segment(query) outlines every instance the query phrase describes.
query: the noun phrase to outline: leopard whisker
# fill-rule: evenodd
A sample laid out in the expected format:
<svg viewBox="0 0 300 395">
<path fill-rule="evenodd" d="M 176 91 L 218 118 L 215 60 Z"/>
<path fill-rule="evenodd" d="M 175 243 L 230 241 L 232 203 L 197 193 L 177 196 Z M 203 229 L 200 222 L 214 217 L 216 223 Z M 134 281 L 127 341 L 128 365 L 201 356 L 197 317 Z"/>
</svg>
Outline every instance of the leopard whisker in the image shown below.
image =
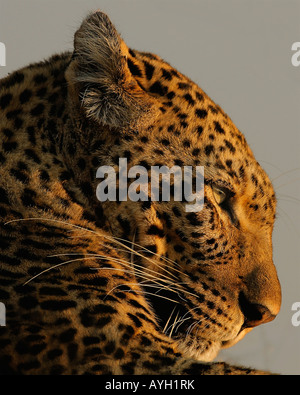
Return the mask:
<svg viewBox="0 0 300 395">
<path fill-rule="evenodd" d="M 206 321 L 210 320 L 209 319 L 208 317 L 202 317 L 202 318 L 194 322 L 194 324 L 190 325 L 189 329 L 188 329 L 186 337 L 187 337 L 194 328 L 198 325 L 205 322 Z M 207 325 L 203 328 L 200 328 L 200 326 L 197 330 L 196 335 L 197 337 L 200 329 L 201 330 L 200 333 L 204 331 L 208 324 L 205 324 Z"/>
<path fill-rule="evenodd" d="M 70 263 L 78 261 L 82 261 L 84 259 L 94 259 L 92 258 L 86 258 L 82 257 L 84 258 L 80 258 L 67 261 L 63 262 L 60 263 L 50 267 L 42 271 L 36 275 L 32 277 L 27 281 L 23 284 L 23 286 L 27 285 L 27 284 L 41 275 L 51 270 L 67 264 Z"/>
<path fill-rule="evenodd" d="M 127 271 L 138 276 L 137 277 L 146 279 L 144 280 L 147 281 L 151 281 L 158 284 L 157 288 L 162 289 L 167 289 L 172 291 L 175 292 L 170 286 L 176 286 L 178 285 L 171 281 L 171 280 L 162 278 L 157 276 L 157 273 L 153 271 L 154 275 L 143 271 L 144 270 L 137 269 L 133 270 L 128 262 L 124 260 L 117 258 L 110 258 L 110 260 L 125 266 L 131 269 L 131 270 Z M 107 259 L 107 257 L 106 256 L 102 256 L 97 254 L 98 255 L 92 255 L 97 259 Z M 160 284 L 162 283 L 160 282 L 165 282 L 168 286 Z M 139 265 L 135 265 L 137 266 L 143 269 L 144 269 L 144 267 Z M 144 285 L 144 281 L 143 281 L 138 284 Z M 92 268 L 95 269 L 102 270 L 102 268 Z M 112 268 L 112 270 L 117 270 L 114 268 Z M 121 270 L 125 270 L 123 269 L 118 269 Z M 149 286 L 151 285 L 146 285 Z"/>
<path fill-rule="evenodd" d="M 154 256 L 156 256 L 165 261 L 179 267 L 180 269 L 180 265 L 175 261 L 171 260 L 171 259 L 164 256 L 162 256 L 132 241 L 131 243 L 132 247 L 133 245 L 138 247 L 142 249 L 140 250 L 151 254 Z M 95 237 L 104 236 L 102 237 L 109 238 L 109 240 L 114 242 L 118 241 L 124 247 L 131 252 L 141 252 L 131 249 L 126 245 L 120 242 L 128 242 L 128 240 L 121 238 L 113 236 L 101 235 L 96 234 Z M 168 271 L 165 267 L 161 267 L 162 269 L 175 277 L 172 273 L 168 272 Z M 185 275 L 187 274 L 183 273 L 182 272 L 182 271 L 174 268 L 172 269 Z M 150 258 L 140 254 L 139 255 L 148 260 L 150 260 Z M 157 264 L 155 265 L 159 265 L 157 261 L 151 261 L 151 262 Z M 73 236 L 76 237 L 81 237 L 79 236 Z M 123 250 L 123 252 L 127 252 L 125 251 Z"/>
<path fill-rule="evenodd" d="M 160 291 L 165 290 L 167 290 L 176 293 L 178 296 L 178 290 L 174 289 L 170 286 L 165 285 L 161 285 L 161 284 L 157 282 L 157 285 L 149 284 L 145 283 L 145 281 L 143 281 L 139 284 L 141 284 L 145 287 L 152 288 L 157 288 L 157 292 L 156 290 L 155 294 L 158 295 Z M 170 284 L 173 285 L 175 284 Z"/>
<path fill-rule="evenodd" d="M 69 226 L 80 230 L 86 232 L 92 233 L 96 237 L 101 237 L 115 243 L 119 244 L 124 247 L 128 251 L 133 252 L 137 255 L 145 259 L 158 266 L 163 270 L 176 279 L 176 276 L 172 273 L 168 271 L 165 267 L 159 266 L 158 262 L 150 259 L 150 258 L 140 254 L 126 245 L 120 242 L 122 241 L 129 242 L 127 240 L 113 236 L 109 236 L 105 234 L 100 234 L 97 232 L 87 228 L 61 220 L 46 218 L 32 217 L 30 218 L 16 219 L 6 222 L 5 225 L 15 222 L 24 221 L 43 221 L 54 222 L 63 225 Z M 177 262 L 170 260 L 169 258 L 163 257 L 159 255 L 136 243 L 133 244 L 139 247 L 144 251 L 150 253 L 159 257 L 162 259 L 167 261 L 175 265 L 179 266 Z M 182 275 L 187 275 L 180 270 L 173 268 L 173 270 L 177 271 Z"/>
<path fill-rule="evenodd" d="M 143 266 L 136 264 L 134 264 L 134 268 L 138 271 L 137 267 L 138 268 L 143 269 L 139 271 L 142 272 L 142 271 L 147 271 L 155 274 L 156 276 L 158 274 L 154 271 L 148 268 L 146 268 Z M 130 264 L 126 261 L 122 259 L 111 257 L 109 257 L 110 260 L 123 264 L 125 264 L 127 266 Z M 65 253 L 61 254 L 54 254 L 47 257 L 52 257 L 76 255 L 81 255 L 82 254 L 77 253 L 76 254 L 72 253 Z M 102 255 L 96 254 L 89 254 L 91 253 L 85 254 L 83 252 L 82 255 L 85 255 L 91 256 L 97 258 L 101 257 L 103 259 L 108 259 L 108 257 Z M 173 284 L 172 279 L 170 279 L 166 276 L 163 275 L 164 278 L 160 277 L 159 279 L 162 281 L 168 282 L 168 281 Z M 155 276 L 153 276 L 151 277 L 155 278 Z M 146 274 L 146 273 L 147 272 L 143 273 Z"/>
<path fill-rule="evenodd" d="M 176 306 L 175 306 L 172 311 L 166 323 L 164 328 L 163 329 L 163 333 L 167 334 L 166 333 L 166 329 L 168 325 L 168 323 L 169 323 L 174 312 L 176 308 Z"/>
<path fill-rule="evenodd" d="M 84 228 L 81 226 L 64 221 L 55 219 L 44 218 L 34 217 L 30 217 L 32 218 L 21 219 L 17 219 L 11 220 L 5 223 L 5 224 L 9 224 L 14 222 L 27 221 L 44 221 L 53 222 L 62 225 L 64 225 L 72 227 L 81 231 L 87 232 L 98 237 L 102 236 L 104 238 L 115 243 L 120 244 L 127 250 L 132 251 L 137 255 L 138 255 L 151 262 L 159 266 L 156 261 L 154 261 L 150 259 L 149 258 L 137 253 L 132 249 L 126 245 L 123 245 L 117 238 L 105 235 L 105 234 L 101 235 L 97 232 L 90 229 Z M 177 280 L 177 279 L 172 273 L 166 272 L 173 277 Z M 169 282 L 171 280 L 170 279 L 164 275 L 160 274 L 161 278 L 163 276 L 167 278 Z M 187 294 L 189 293 L 187 291 L 183 289 L 182 291 Z M 146 252 L 148 250 L 141 246 Z M 47 268 L 46 271 L 50 270 L 52 268 Z M 63 263 L 61 263 L 57 265 L 63 265 Z M 197 297 L 197 294 L 192 296 Z M 166 271 L 166 270 L 167 269 L 163 268 L 162 269 Z M 44 270 L 41 274 L 45 272 Z M 183 274 L 181 271 L 179 272 Z M 123 240 L 124 242 L 124 239 L 120 239 Z M 144 266 L 143 269 L 145 270 Z M 162 278 L 159 279 L 162 280 Z"/>
<path fill-rule="evenodd" d="M 189 336 L 189 335 L 192 330 L 199 322 L 200 321 L 194 321 L 188 328 L 186 332 L 186 337 Z"/>
<path fill-rule="evenodd" d="M 131 258 L 130 260 L 132 265 L 134 264 L 134 253 L 133 255 L 134 247 L 134 242 L 136 234 L 136 230 L 135 229 L 133 236 L 132 244 L 130 245 L 132 245 L 132 249 Z"/>
<path fill-rule="evenodd" d="M 179 304 L 179 302 L 177 301 L 164 296 L 155 294 L 153 293 L 135 289 L 134 291 L 132 290 L 122 290 L 122 292 L 126 292 L 130 293 L 132 292 L 149 295 L 156 296 L 160 298 L 165 299 L 174 303 Z M 125 286 L 132 285 L 138 285 L 135 283 L 128 283 L 124 284 L 120 284 L 114 287 L 107 293 L 105 297 L 106 297 L 112 292 L 116 289 L 121 287 L 125 285 Z"/>
<path fill-rule="evenodd" d="M 192 308 L 194 309 L 189 309 L 181 318 L 178 322 L 178 327 L 176 329 L 177 332 L 179 328 L 182 324 L 184 322 L 188 320 L 193 319 L 192 316 L 188 317 L 186 317 L 187 315 L 191 313 L 191 311 L 198 309 L 200 309 L 200 307 L 198 306 L 196 307 Z"/>
<path fill-rule="evenodd" d="M 69 263 L 85 260 L 90 259 L 94 259 L 94 257 L 88 257 L 90 258 L 85 257 L 81 257 L 83 258 L 73 259 L 68 261 L 62 262 L 44 270 L 39 273 L 31 278 L 23 284 L 23 286 L 27 285 L 27 284 L 46 272 L 47 272 L 53 269 L 60 267 Z M 109 269 L 114 270 L 116 269 L 110 268 L 101 268 L 101 270 L 107 270 Z M 171 291 L 175 292 L 177 292 L 168 287 L 167 289 Z M 149 277 L 148 279 L 145 275 L 143 278 L 144 278 L 148 281 L 149 281 Z M 122 270 L 123 272 L 123 268 L 118 270 Z M 159 297 L 162 297 L 160 294 Z M 159 288 L 158 286 L 155 287 Z M 137 285 L 136 282 L 135 285 Z"/>
<path fill-rule="evenodd" d="M 178 312 L 175 318 L 173 325 L 171 327 L 171 331 L 169 335 L 169 338 L 171 338 L 175 327 L 178 319 L 179 313 L 180 312 Z"/>
<path fill-rule="evenodd" d="M 160 265 L 159 262 L 155 261 L 150 258 L 143 255 L 137 251 L 132 248 L 128 247 L 127 245 L 122 243 L 122 241 L 127 242 L 129 241 L 121 238 L 118 238 L 113 236 L 101 235 L 96 234 L 95 236 L 97 237 L 102 236 L 107 239 L 111 241 L 121 245 L 122 247 L 126 249 L 126 251 L 122 250 L 120 251 L 127 252 L 131 252 L 131 258 L 133 254 L 143 258 L 157 266 L 169 275 L 173 277 L 175 279 L 177 279 L 176 276 L 163 266 Z M 139 247 L 143 249 L 143 251 L 151 253 L 153 255 L 159 256 L 160 255 L 156 254 L 149 250 L 133 242 L 131 244 Z M 174 270 L 183 274 L 185 273 L 181 273 L 183 272 L 173 268 L 173 270 Z M 104 246 L 106 245 L 102 243 L 101 243 L 98 244 Z M 172 262 L 175 263 L 177 262 Z"/>
<path fill-rule="evenodd" d="M 292 169 L 291 169 L 282 173 L 275 177 L 271 179 L 271 182 L 274 183 L 274 181 L 284 176 L 293 172 L 298 171 L 300 170 L 300 167 Z"/>
<path fill-rule="evenodd" d="M 168 326 L 165 332 L 166 335 L 170 329 L 171 331 L 171 333 L 169 335 L 170 338 L 172 334 L 175 326 L 176 326 L 178 322 L 177 318 L 178 319 L 179 312 L 178 312 L 175 318 L 173 323 Z M 173 314 L 174 309 L 175 311 L 176 305 L 172 312 Z M 168 324 L 169 320 L 168 321 L 166 325 Z"/>
<path fill-rule="evenodd" d="M 139 269 L 135 268 L 135 270 L 132 269 L 127 271 L 128 273 L 132 274 L 136 274 L 139 278 L 143 278 L 148 281 L 150 280 L 159 284 L 159 289 L 166 289 L 171 290 L 175 292 L 171 287 L 167 287 L 161 284 L 162 281 L 172 286 L 176 286 L 180 284 L 175 284 L 168 280 L 156 276 L 156 272 L 152 271 L 155 275 L 145 272 Z M 129 265 L 127 261 L 117 258 L 110 257 L 110 260 L 130 268 L 130 263 Z M 102 255 L 96 254 L 92 254 L 83 254 L 82 255 L 89 255 L 90 259 L 94 258 L 99 259 L 107 259 L 107 257 Z M 77 256 L 80 255 L 79 253 L 73 254 L 75 253 L 66 253 L 62 254 L 54 254 L 47 257 L 68 256 L 73 255 Z M 90 268 L 96 270 L 103 270 L 103 269 L 107 270 L 107 268 Z M 146 269 L 139 265 L 135 265 L 143 269 Z M 83 260 L 87 258 L 84 256 L 80 259 Z M 124 269 L 119 269 L 119 271 L 125 271 Z M 112 268 L 113 271 L 118 269 Z M 52 270 L 49 268 L 45 270 Z M 51 267 L 55 269 L 55 266 Z M 182 301 L 184 299 L 181 297 Z M 42 274 L 43 272 L 39 273 Z M 140 283 L 143 284 L 143 282 Z"/>
</svg>

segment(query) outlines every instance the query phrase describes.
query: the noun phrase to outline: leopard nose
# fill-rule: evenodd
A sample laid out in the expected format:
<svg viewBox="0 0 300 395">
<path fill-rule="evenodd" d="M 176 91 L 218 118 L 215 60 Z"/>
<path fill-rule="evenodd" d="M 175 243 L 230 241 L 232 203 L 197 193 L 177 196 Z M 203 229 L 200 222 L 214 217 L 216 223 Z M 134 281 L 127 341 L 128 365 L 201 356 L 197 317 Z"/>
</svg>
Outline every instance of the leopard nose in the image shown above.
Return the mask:
<svg viewBox="0 0 300 395">
<path fill-rule="evenodd" d="M 255 303 L 251 303 L 246 297 L 242 291 L 239 296 L 239 305 L 242 312 L 244 316 L 244 321 L 243 328 L 252 328 L 261 324 L 269 322 L 275 319 L 276 315 L 271 313 L 268 307 L 260 304 Z"/>
</svg>

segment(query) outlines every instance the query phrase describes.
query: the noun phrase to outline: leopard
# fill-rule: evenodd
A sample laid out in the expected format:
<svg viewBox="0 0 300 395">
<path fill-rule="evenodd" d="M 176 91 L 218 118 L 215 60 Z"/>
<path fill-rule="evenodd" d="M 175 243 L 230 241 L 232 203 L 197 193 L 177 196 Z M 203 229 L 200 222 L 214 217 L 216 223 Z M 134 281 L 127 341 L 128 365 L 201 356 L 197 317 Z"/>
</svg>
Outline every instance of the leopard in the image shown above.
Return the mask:
<svg viewBox="0 0 300 395">
<path fill-rule="evenodd" d="M 225 112 L 196 84 L 156 54 L 130 49 L 107 15 L 99 9 L 87 15 L 74 35 L 74 48 L 13 72 L 0 80 L 0 218 L 0 285 L 0 301 L 5 306 L 6 323 L 0 327 L 0 371 L 2 375 L 254 375 L 273 373 L 249 367 L 232 365 L 215 359 L 220 350 L 233 346 L 258 325 L 270 322 L 279 314 L 281 302 L 281 287 L 273 260 L 272 235 L 276 213 L 276 196 L 270 179 L 257 161 L 244 136 Z M 153 199 L 150 189 L 144 199 L 98 199 L 97 190 L 101 184 L 96 172 L 104 165 L 114 170 L 117 177 L 116 190 L 120 192 L 120 158 L 126 159 L 128 167 L 141 166 L 149 174 L 153 166 L 203 168 L 203 206 L 197 211 L 188 209 L 192 203 L 187 198 L 175 199 L 174 191 L 175 177 L 171 178 L 169 199 Z"/>
</svg>

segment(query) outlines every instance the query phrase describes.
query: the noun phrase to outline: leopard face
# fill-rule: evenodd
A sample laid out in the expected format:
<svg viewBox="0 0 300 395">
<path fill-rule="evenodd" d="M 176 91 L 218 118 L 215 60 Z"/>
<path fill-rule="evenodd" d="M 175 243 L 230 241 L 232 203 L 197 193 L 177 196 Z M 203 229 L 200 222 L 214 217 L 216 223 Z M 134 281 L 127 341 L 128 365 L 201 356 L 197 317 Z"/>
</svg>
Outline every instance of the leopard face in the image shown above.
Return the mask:
<svg viewBox="0 0 300 395">
<path fill-rule="evenodd" d="M 180 348 L 202 360 L 213 358 L 219 349 L 234 344 L 256 325 L 273 320 L 279 311 L 281 298 L 280 288 L 272 258 L 272 231 L 275 217 L 276 199 L 271 182 L 256 160 L 244 137 L 226 114 L 195 84 L 157 56 L 128 49 L 108 21 L 103 29 L 103 18 L 95 13 L 81 28 L 75 37 L 75 61 L 66 74 L 69 81 L 76 81 L 73 98 L 75 109 L 79 97 L 81 109 L 92 122 L 88 128 L 88 135 L 96 142 L 95 132 L 100 126 L 102 150 L 99 154 L 99 164 L 113 166 L 118 173 L 119 158 L 127 158 L 128 168 L 141 165 L 148 171 L 151 184 L 151 166 L 204 166 L 204 208 L 198 212 L 187 212 L 185 201 L 152 201 L 150 191 L 148 200 L 135 202 L 129 200 L 103 203 L 103 208 L 113 235 L 126 240 L 135 252 L 131 252 L 137 277 L 158 319 L 162 331 L 178 341 Z M 99 36 L 108 35 L 113 46 L 99 49 Z M 107 60 L 108 52 L 113 59 Z"/>
</svg>

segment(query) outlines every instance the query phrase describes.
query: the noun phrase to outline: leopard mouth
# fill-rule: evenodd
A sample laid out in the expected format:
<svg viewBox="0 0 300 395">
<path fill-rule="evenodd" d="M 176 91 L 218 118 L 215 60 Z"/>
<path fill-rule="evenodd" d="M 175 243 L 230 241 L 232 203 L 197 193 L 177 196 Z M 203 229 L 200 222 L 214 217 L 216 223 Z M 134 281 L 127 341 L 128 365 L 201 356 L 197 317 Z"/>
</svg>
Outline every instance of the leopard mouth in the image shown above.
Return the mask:
<svg viewBox="0 0 300 395">
<path fill-rule="evenodd" d="M 163 288 L 158 291 L 153 293 L 152 285 L 148 284 L 142 286 L 145 290 L 146 297 L 152 308 L 156 317 L 158 324 L 162 332 L 168 336 L 177 339 L 186 335 L 187 332 L 195 322 L 188 310 L 183 304 L 183 301 L 176 292 Z"/>
<path fill-rule="evenodd" d="M 253 329 L 254 328 L 245 328 L 242 326 L 240 331 L 235 338 L 231 339 L 232 340 L 223 341 L 222 344 L 222 349 L 230 348 L 231 347 L 238 343 L 241 339 L 242 340 L 245 335 Z"/>
<path fill-rule="evenodd" d="M 198 327 L 199 321 L 192 316 L 189 310 L 196 309 L 192 305 L 189 309 L 183 304 L 188 301 L 182 299 L 178 293 L 162 288 L 154 294 L 150 284 L 146 285 L 144 283 L 145 295 L 153 310 L 162 334 L 163 333 L 178 342 L 178 348 L 188 356 L 200 361 L 208 362 L 213 360 L 221 349 L 228 348 L 235 344 L 244 337 L 247 332 L 249 332 L 250 328 L 245 329 L 241 328 L 240 332 L 232 339 L 224 341 L 220 340 L 213 340 L 202 337 Z"/>
</svg>

